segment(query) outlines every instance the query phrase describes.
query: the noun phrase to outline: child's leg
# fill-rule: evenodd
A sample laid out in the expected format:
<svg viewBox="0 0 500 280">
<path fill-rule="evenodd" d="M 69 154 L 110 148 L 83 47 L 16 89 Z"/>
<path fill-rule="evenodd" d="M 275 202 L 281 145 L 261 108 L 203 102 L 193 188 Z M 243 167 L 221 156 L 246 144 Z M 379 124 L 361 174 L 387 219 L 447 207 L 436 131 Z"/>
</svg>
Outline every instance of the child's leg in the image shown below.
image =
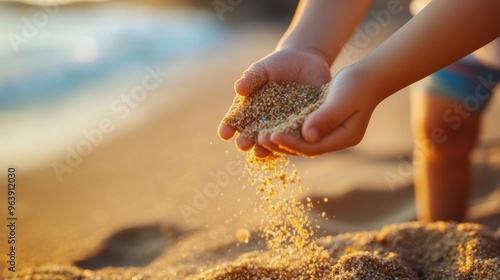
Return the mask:
<svg viewBox="0 0 500 280">
<path fill-rule="evenodd" d="M 426 78 L 419 89 L 412 94 L 412 120 L 415 140 L 414 163 L 415 188 L 418 219 L 422 221 L 449 220 L 460 221 L 464 219 L 471 190 L 471 173 L 470 154 L 476 142 L 479 132 L 481 114 L 491 96 L 492 90 L 484 81 L 489 80 L 498 81 L 500 77 L 500 71 L 488 68 L 478 64 L 472 57 L 467 57 Z"/>
<path fill-rule="evenodd" d="M 423 221 L 450 220 L 463 221 L 471 190 L 470 153 L 474 146 L 478 135 L 480 118 L 479 114 L 467 112 L 468 118 L 458 116 L 461 120 L 461 124 L 455 131 L 452 126 L 458 123 L 447 122 L 443 116 L 458 102 L 451 99 L 430 94 L 414 92 L 412 96 L 412 118 L 415 142 L 420 144 L 415 145 L 414 158 L 414 181 L 418 220 Z M 442 128 L 444 132 L 443 136 L 437 137 Z"/>
</svg>

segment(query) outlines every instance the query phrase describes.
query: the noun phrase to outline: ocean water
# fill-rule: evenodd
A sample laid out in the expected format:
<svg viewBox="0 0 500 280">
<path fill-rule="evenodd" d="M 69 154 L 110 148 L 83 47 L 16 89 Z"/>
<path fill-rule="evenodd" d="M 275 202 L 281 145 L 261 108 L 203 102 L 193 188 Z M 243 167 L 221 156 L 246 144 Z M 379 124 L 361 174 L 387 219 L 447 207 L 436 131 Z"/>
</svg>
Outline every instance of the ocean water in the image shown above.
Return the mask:
<svg viewBox="0 0 500 280">
<path fill-rule="evenodd" d="M 0 132 L 0 152 L 3 164 L 14 164 L 35 167 L 41 164 L 49 164 L 57 155 L 64 156 L 67 152 L 67 148 L 85 139 L 81 131 L 94 129 L 103 118 L 110 118 L 119 127 L 130 129 L 135 118 L 147 109 L 147 102 L 140 102 L 142 107 L 125 116 L 123 95 L 129 95 L 136 86 L 148 87 L 145 101 L 158 94 L 165 103 L 176 103 L 176 90 L 165 89 L 165 84 L 176 79 L 176 73 L 195 65 L 196 60 L 230 39 L 230 31 L 219 19 L 217 14 L 189 8 L 148 7 L 108 2 L 82 6 L 54 7 L 25 7 L 1 3 L 0 8 Z M 155 78 L 154 72 L 158 72 L 160 76 Z"/>
<path fill-rule="evenodd" d="M 140 70 L 146 65 L 153 65 L 160 61 L 169 63 L 161 70 L 167 71 L 178 64 L 183 56 L 195 54 L 217 44 L 227 32 L 215 14 L 189 9 L 178 10 L 158 9 L 149 9 L 133 6 L 111 4 L 105 3 L 89 9 L 53 7 L 40 7 L 27 10 L 8 6 L 0 10 L 0 62 L 0 110 L 10 110 L 29 105 L 58 102 L 76 93 L 83 87 L 107 82 L 112 77 L 129 75 Z"/>
</svg>

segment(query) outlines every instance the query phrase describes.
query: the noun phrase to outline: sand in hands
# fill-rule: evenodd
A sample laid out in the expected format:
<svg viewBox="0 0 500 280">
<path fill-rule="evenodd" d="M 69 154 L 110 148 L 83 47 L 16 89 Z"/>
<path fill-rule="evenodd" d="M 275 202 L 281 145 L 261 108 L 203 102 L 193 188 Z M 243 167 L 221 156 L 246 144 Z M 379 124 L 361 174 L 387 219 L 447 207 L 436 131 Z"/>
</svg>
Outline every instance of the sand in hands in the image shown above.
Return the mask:
<svg viewBox="0 0 500 280">
<path fill-rule="evenodd" d="M 228 112 L 222 121 L 223 124 L 229 125 L 235 128 L 243 135 L 255 141 L 256 141 L 260 132 L 283 132 L 298 136 L 301 135 L 300 130 L 307 116 L 321 105 L 326 96 L 328 85 L 319 88 L 309 85 L 294 83 L 269 83 L 247 97 L 238 95 L 234 98 L 233 103 Z"/>
</svg>

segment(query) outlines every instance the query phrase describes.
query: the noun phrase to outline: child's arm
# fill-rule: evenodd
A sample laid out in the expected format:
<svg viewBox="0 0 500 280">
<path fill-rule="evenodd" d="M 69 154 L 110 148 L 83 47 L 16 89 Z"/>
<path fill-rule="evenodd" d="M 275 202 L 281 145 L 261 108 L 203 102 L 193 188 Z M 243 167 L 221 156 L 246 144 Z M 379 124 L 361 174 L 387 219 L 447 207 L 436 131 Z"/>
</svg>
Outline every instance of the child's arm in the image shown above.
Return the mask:
<svg viewBox="0 0 500 280">
<path fill-rule="evenodd" d="M 347 1 L 343 0 L 302 0 L 299 4 L 297 11 L 289 28 L 277 46 L 276 51 L 253 64 L 248 68 L 258 74 L 257 80 L 246 72 L 235 84 L 235 90 L 238 94 L 245 95 L 249 94 L 263 85 L 270 82 L 287 82 L 292 81 L 320 86 L 330 81 L 331 76 L 329 67 L 341 49 L 363 17 L 372 0 Z M 230 139 L 235 134 L 235 129 L 222 124 L 219 128 L 219 135 L 224 139 Z M 255 146 L 251 140 L 240 136 L 237 140 L 237 145 L 245 151 Z M 254 152 L 259 155 L 264 156 L 269 153 L 259 145 Z"/>
<path fill-rule="evenodd" d="M 278 44 L 274 53 L 251 65 L 249 69 L 262 74 L 259 87 L 269 82 L 273 81 L 277 82 L 310 80 L 298 73 L 302 65 L 296 63 L 300 61 L 299 57 L 292 56 L 285 58 L 276 58 L 282 63 L 293 63 L 295 67 L 286 69 L 276 67 L 271 63 L 276 61 L 273 61 L 272 56 L 278 52 L 290 49 L 294 49 L 314 54 L 322 58 L 327 65 L 331 66 L 336 57 L 353 32 L 355 28 L 363 18 L 372 0 L 359 0 L 355 1 L 333 0 L 326 1 L 308 0 L 302 0 L 299 4 L 295 15 L 288 29 L 283 36 Z M 236 82 L 235 87 L 236 93 L 244 95 L 249 94 L 256 89 L 250 88 L 251 77 L 247 75 L 243 75 L 241 79 Z M 315 84 L 320 86 L 325 83 Z"/>
<path fill-rule="evenodd" d="M 395 92 L 457 60 L 500 36 L 500 1 L 496 0 L 441 0 L 432 2 L 422 11 L 382 44 L 357 63 L 341 71 L 332 81 L 326 101 L 318 110 L 311 114 L 304 124 L 302 132 L 305 141 L 288 135 L 276 134 L 264 138 L 262 143 L 267 147 L 282 146 L 291 151 L 307 155 L 315 155 L 338 150 L 355 145 L 361 141 L 372 112 L 379 102 Z"/>
</svg>

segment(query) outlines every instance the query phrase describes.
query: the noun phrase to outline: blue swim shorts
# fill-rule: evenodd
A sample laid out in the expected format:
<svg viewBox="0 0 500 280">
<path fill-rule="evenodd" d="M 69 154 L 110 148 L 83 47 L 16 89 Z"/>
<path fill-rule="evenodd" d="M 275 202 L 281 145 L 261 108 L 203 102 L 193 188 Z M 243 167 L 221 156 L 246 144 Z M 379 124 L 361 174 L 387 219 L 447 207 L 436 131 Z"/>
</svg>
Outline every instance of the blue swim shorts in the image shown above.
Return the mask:
<svg viewBox="0 0 500 280">
<path fill-rule="evenodd" d="M 500 82 L 500 69 L 495 69 L 478 62 L 471 54 L 453 63 L 422 80 L 422 84 L 424 88 L 425 92 L 453 99 L 460 103 L 470 111 L 480 113 L 485 109 L 492 95 L 494 87 Z"/>
</svg>

